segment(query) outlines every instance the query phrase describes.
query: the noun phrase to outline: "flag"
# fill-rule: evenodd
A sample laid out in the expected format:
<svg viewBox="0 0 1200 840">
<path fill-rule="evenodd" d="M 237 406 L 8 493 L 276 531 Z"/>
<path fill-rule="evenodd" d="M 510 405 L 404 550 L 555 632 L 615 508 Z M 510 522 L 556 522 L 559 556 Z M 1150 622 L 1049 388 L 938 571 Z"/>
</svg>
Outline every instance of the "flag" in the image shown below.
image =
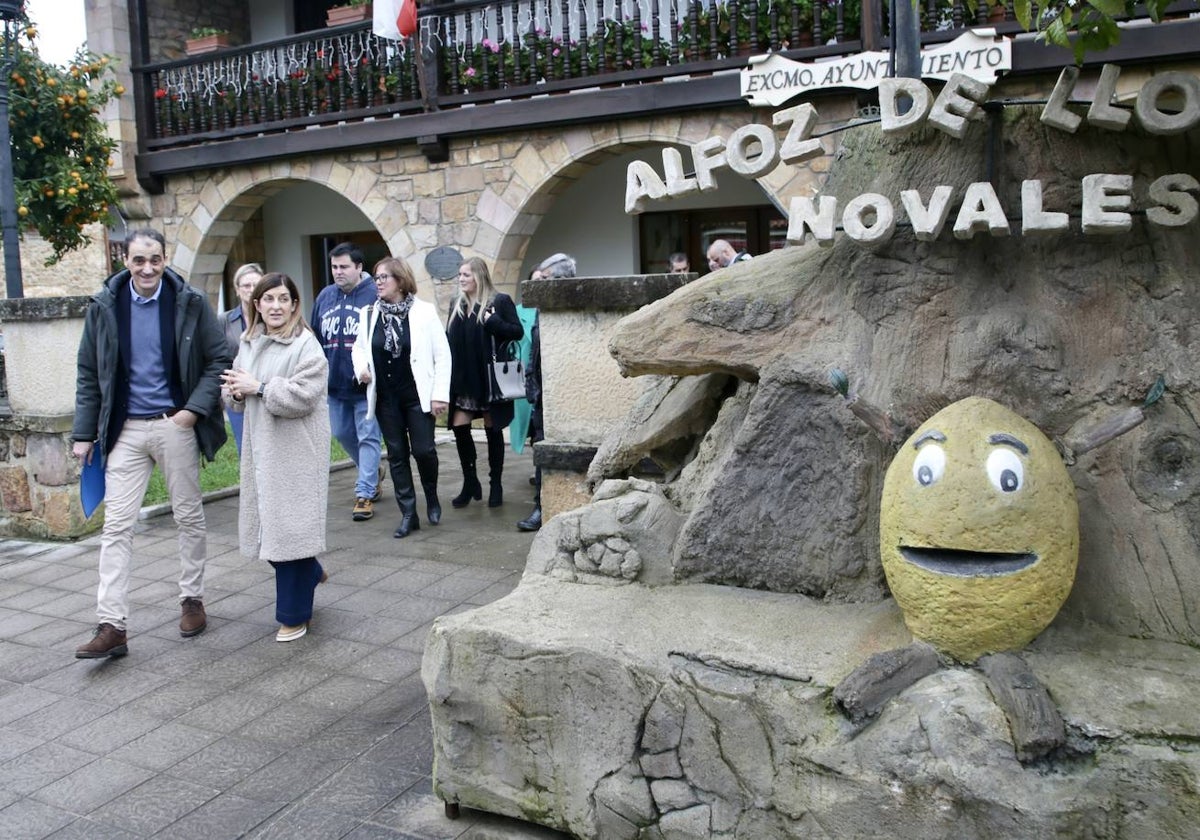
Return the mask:
<svg viewBox="0 0 1200 840">
<path fill-rule="evenodd" d="M 376 36 L 397 40 L 409 37 L 417 31 L 416 0 L 373 0 L 373 31 Z"/>
</svg>

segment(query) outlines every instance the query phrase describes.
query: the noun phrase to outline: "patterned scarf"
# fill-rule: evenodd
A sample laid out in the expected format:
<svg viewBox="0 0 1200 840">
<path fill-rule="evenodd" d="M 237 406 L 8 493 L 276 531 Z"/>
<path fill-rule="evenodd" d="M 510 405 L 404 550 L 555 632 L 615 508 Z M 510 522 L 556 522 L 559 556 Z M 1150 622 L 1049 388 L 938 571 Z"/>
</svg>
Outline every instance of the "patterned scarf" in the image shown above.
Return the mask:
<svg viewBox="0 0 1200 840">
<path fill-rule="evenodd" d="M 404 323 L 416 297 L 410 294 L 398 303 L 391 303 L 381 300 L 377 303 L 383 320 L 385 340 L 385 349 L 394 357 L 400 356 L 402 352 L 402 344 L 401 340 L 404 330 Z"/>
</svg>

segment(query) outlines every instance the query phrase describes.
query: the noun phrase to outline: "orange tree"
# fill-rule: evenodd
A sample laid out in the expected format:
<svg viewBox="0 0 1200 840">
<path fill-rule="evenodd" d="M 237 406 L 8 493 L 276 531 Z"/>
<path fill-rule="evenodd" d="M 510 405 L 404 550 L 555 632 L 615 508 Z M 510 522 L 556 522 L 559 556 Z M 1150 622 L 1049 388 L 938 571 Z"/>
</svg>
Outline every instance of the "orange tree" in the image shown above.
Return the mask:
<svg viewBox="0 0 1200 840">
<path fill-rule="evenodd" d="M 44 62 L 37 54 L 35 25 L 27 24 L 17 40 L 10 77 L 10 130 L 18 217 L 22 226 L 35 229 L 54 249 L 48 265 L 58 261 L 65 253 L 91 242 L 83 230 L 86 224 L 105 220 L 119 196 L 107 173 L 116 141 L 109 136 L 99 113 L 103 106 L 125 90 L 115 81 L 109 59 L 80 50 L 72 64 L 64 68 Z"/>
</svg>

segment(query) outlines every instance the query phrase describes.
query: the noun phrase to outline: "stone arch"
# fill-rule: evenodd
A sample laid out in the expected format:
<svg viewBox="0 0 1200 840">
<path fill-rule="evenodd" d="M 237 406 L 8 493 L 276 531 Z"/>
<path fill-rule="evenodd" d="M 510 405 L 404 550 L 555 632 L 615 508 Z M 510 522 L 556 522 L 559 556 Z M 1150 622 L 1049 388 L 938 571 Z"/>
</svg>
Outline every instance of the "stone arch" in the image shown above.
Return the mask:
<svg viewBox="0 0 1200 840">
<path fill-rule="evenodd" d="M 495 239 L 494 253 L 480 253 L 495 260 L 494 276 L 505 285 L 516 285 L 529 237 L 554 203 L 555 197 L 588 171 L 611 157 L 652 144 L 689 145 L 713 136 L 725 137 L 754 118 L 740 107 L 668 117 L 629 120 L 618 125 L 606 124 L 567 127 L 550 138 L 540 137 L 526 142 L 512 161 L 513 177 L 505 183 L 486 186 L 481 192 L 476 213 L 481 223 L 480 240 Z M 791 196 L 811 193 L 823 179 L 828 164 L 822 158 L 798 166 L 778 166 L 756 181 L 770 200 L 786 212 Z M 833 118 L 822 117 L 821 127 L 840 124 L 853 114 L 854 104 L 850 99 L 829 110 Z M 827 140 L 826 150 L 832 152 L 834 140 Z"/>
<path fill-rule="evenodd" d="M 269 198 L 290 186 L 305 182 L 318 184 L 336 192 L 355 204 L 384 239 L 392 253 L 408 257 L 416 250 L 403 228 L 406 221 L 402 208 L 381 195 L 378 173 L 365 166 L 350 166 L 337 160 L 308 158 L 294 161 L 281 161 L 272 165 L 241 168 L 211 174 L 198 190 L 190 214 L 180 207 L 182 219 L 175 236 L 173 264 L 187 275 L 191 284 L 202 290 L 215 302 L 223 277 L 227 256 L 245 223 Z"/>
</svg>

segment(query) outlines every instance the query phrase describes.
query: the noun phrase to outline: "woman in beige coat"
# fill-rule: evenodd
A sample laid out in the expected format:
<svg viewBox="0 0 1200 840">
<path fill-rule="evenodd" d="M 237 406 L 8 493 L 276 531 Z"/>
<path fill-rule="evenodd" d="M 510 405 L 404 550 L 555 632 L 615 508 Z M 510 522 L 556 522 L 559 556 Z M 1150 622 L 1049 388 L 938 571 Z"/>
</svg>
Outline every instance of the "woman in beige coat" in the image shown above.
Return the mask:
<svg viewBox="0 0 1200 840">
<path fill-rule="evenodd" d="M 243 336 L 233 368 L 224 373 L 224 387 L 235 410 L 244 411 L 239 518 L 239 540 L 243 555 L 268 561 L 276 570 L 278 641 L 287 642 L 304 636 L 311 620 L 315 587 L 327 578 L 315 555 L 326 550 L 326 520 L 330 451 L 330 428 L 326 409 L 327 362 L 321 346 L 301 315 L 298 290 L 289 276 L 271 272 L 257 284 L 252 295 L 252 321 Z"/>
</svg>

